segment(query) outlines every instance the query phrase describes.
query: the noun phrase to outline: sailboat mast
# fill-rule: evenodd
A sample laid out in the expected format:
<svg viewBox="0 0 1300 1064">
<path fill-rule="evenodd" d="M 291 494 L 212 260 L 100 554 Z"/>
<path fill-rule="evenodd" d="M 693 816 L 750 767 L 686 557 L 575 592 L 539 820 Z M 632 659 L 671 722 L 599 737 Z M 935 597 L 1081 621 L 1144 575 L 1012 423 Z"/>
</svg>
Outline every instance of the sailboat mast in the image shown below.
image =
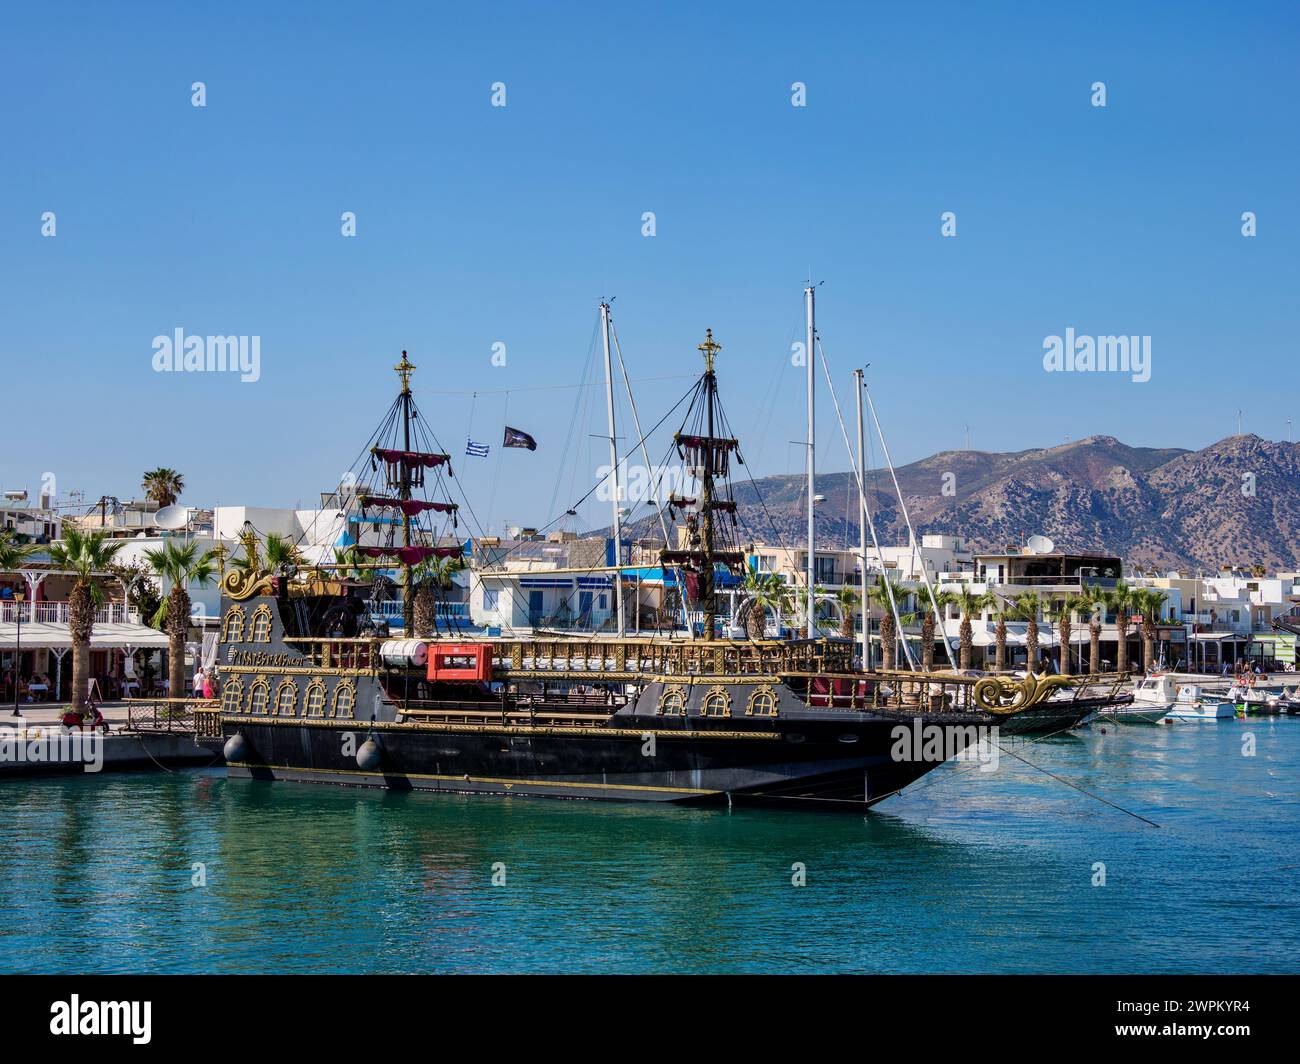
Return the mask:
<svg viewBox="0 0 1300 1064">
<path fill-rule="evenodd" d="M 706 440 L 703 450 L 703 465 L 700 501 L 703 560 L 700 576 L 700 594 L 703 616 L 703 640 L 713 640 L 715 620 L 715 573 L 714 556 L 715 546 L 714 523 L 715 428 L 716 380 L 714 365 L 716 354 L 722 348 L 712 338 L 711 329 L 707 329 L 705 342 L 699 348 L 704 355 L 706 365 L 705 382 Z"/>
<path fill-rule="evenodd" d="M 610 456 L 613 520 L 614 565 L 618 566 L 622 564 L 621 492 L 619 486 L 619 464 L 617 444 L 610 337 L 610 304 L 603 301 L 599 304 L 602 324 Z M 613 574 L 617 621 L 617 634 L 621 637 L 626 633 L 626 622 L 622 575 L 617 568 Z"/>
<path fill-rule="evenodd" d="M 865 427 L 863 403 L 864 374 L 862 369 L 855 369 L 854 374 L 856 388 L 857 440 L 859 480 L 858 484 L 860 541 L 859 545 L 860 563 L 862 619 L 861 652 L 862 668 L 867 671 L 870 667 L 870 637 L 868 584 L 866 504 L 864 491 L 866 470 L 865 459 Z"/>
<path fill-rule="evenodd" d="M 806 606 L 807 634 L 810 639 L 815 637 L 815 501 L 815 366 L 816 362 L 815 343 L 815 299 L 814 288 L 810 282 L 805 291 L 806 315 L 807 409 L 807 570 Z"/>
<path fill-rule="evenodd" d="M 417 367 L 408 360 L 407 352 L 403 349 L 401 362 L 395 367 L 402 382 L 401 401 L 403 416 L 403 447 L 408 454 L 411 449 L 411 394 L 409 383 L 411 374 Z M 413 637 L 414 613 L 413 572 L 410 563 L 403 563 L 403 628 L 406 639 Z M 412 497 L 410 464 L 405 459 L 401 464 L 402 475 L 399 490 L 399 497 L 403 500 L 408 500 Z M 403 510 L 402 525 L 403 547 L 411 547 L 411 517 Z"/>
</svg>

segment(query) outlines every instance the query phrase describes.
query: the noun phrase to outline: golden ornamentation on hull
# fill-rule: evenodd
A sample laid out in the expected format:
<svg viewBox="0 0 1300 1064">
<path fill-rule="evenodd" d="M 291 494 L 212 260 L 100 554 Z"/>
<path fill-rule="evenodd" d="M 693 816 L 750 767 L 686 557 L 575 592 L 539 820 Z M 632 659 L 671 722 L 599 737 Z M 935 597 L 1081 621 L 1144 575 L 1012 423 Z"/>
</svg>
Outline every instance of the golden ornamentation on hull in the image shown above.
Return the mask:
<svg viewBox="0 0 1300 1064">
<path fill-rule="evenodd" d="M 1045 701 L 1057 688 L 1073 686 L 1073 678 L 1065 676 L 1038 676 L 1031 673 L 1019 682 L 1000 676 L 984 677 L 975 684 L 973 695 L 976 704 L 983 710 L 998 715 L 1010 715 Z"/>
<path fill-rule="evenodd" d="M 233 601 L 243 601 L 259 595 L 268 594 L 273 590 L 273 578 L 269 573 L 262 571 L 248 572 L 238 569 L 232 569 L 226 573 L 221 582 L 221 592 Z"/>
</svg>

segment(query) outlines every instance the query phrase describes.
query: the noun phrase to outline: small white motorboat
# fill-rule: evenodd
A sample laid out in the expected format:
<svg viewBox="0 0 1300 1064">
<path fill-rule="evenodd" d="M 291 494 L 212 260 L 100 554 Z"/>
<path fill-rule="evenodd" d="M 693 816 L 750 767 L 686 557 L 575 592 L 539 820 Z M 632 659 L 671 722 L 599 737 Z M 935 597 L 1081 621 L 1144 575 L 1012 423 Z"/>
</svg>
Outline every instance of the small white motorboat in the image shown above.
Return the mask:
<svg viewBox="0 0 1300 1064">
<path fill-rule="evenodd" d="M 1170 706 L 1164 705 L 1151 705 L 1135 702 L 1130 704 L 1111 707 L 1099 713 L 1097 719 L 1120 724 L 1158 724 L 1168 716 Z"/>
<path fill-rule="evenodd" d="M 1167 719 L 1231 719 L 1235 714 L 1235 708 L 1232 702 L 1207 697 L 1199 686 L 1187 684 L 1176 688 L 1171 677 L 1164 674 L 1154 674 L 1138 681 L 1133 693 L 1133 702 L 1126 715 L 1132 723 L 1157 722 Z M 1114 719 L 1123 722 L 1124 716 L 1116 712 Z"/>
<path fill-rule="evenodd" d="M 1208 695 L 1197 685 L 1181 685 L 1178 690 L 1174 704 L 1167 714 L 1169 719 L 1189 719 L 1193 720 L 1214 719 L 1233 719 L 1236 714 L 1236 708 L 1233 702 Z"/>
<path fill-rule="evenodd" d="M 1243 716 L 1276 715 L 1284 711 L 1279 704 L 1276 692 L 1268 692 L 1248 682 L 1243 684 L 1235 684 L 1229 689 L 1227 697 L 1233 702 L 1238 715 Z"/>
</svg>

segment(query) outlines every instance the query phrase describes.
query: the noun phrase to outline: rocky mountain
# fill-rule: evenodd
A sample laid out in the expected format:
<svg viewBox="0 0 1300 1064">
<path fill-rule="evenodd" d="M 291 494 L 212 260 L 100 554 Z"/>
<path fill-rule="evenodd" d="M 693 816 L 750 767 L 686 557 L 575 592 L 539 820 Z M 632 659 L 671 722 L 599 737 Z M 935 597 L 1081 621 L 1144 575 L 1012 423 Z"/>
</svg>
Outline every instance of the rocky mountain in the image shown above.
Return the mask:
<svg viewBox="0 0 1300 1064">
<path fill-rule="evenodd" d="M 1023 545 L 1029 534 L 1045 534 L 1063 549 L 1112 551 L 1134 566 L 1158 568 L 1261 564 L 1269 568 L 1300 568 L 1300 445 L 1267 441 L 1253 435 L 1238 435 L 1196 451 L 1131 447 L 1112 437 L 1096 436 L 1056 446 L 1011 453 L 945 451 L 896 470 L 916 531 L 961 535 L 978 550 Z M 796 545 L 805 534 L 804 480 L 794 475 L 736 482 L 743 539 Z M 819 506 L 819 545 L 829 548 L 857 544 L 856 498 L 850 473 L 819 474 L 815 490 L 827 498 Z M 869 470 L 865 481 L 882 543 L 905 544 L 907 534 L 887 470 Z"/>
</svg>

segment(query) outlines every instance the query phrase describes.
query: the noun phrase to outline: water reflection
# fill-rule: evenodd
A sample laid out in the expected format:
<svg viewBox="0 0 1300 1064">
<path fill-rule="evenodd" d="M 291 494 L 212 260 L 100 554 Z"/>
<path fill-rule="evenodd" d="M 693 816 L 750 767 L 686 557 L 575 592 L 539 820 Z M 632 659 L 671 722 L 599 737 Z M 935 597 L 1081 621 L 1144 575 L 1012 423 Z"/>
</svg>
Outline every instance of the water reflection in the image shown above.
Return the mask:
<svg viewBox="0 0 1300 1064">
<path fill-rule="evenodd" d="M 1162 824 L 1156 830 L 1061 785 L 1032 766 L 1004 756 L 997 773 L 953 762 L 867 816 L 426 795 L 228 780 L 215 771 L 0 782 L 12 814 L 9 845 L 0 852 L 0 901 L 10 916 L 0 928 L 3 967 L 15 971 L 1027 971 L 1288 970 L 1300 929 L 1289 886 L 1297 836 L 1300 721 L 1201 729 L 1117 727 L 1007 748 L 1057 775 Z M 1254 729 L 1257 756 L 1242 757 L 1242 733 Z M 1107 886 L 1093 886 L 1097 864 L 1106 866 Z M 797 865 L 807 885 L 792 885 Z"/>
</svg>

